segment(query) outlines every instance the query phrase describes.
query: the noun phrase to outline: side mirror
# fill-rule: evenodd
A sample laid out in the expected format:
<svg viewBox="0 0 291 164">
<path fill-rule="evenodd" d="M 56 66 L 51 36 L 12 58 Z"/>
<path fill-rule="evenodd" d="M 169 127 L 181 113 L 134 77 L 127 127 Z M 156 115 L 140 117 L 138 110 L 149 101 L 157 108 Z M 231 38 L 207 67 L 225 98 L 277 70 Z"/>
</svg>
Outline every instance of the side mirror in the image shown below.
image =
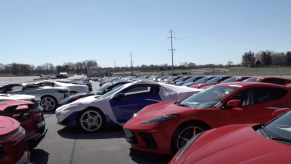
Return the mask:
<svg viewBox="0 0 291 164">
<path fill-rule="evenodd" d="M 227 104 L 228 107 L 235 107 L 239 106 L 239 105 L 241 101 L 242 100 L 236 99 L 234 99 L 227 102 Z"/>
<path fill-rule="evenodd" d="M 114 97 L 115 100 L 118 100 L 124 98 L 126 96 L 122 93 L 117 93 Z"/>
<path fill-rule="evenodd" d="M 274 116 L 276 116 L 280 114 L 290 110 L 289 108 L 283 108 L 276 110 L 271 114 Z"/>
</svg>

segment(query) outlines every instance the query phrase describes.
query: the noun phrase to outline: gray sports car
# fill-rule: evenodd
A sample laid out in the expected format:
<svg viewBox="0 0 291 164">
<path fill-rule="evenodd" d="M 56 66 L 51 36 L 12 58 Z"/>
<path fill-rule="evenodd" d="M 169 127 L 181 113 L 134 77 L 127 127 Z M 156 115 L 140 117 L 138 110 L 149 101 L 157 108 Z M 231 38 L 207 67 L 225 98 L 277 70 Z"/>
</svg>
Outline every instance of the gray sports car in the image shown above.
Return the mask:
<svg viewBox="0 0 291 164">
<path fill-rule="evenodd" d="M 25 83 L 16 83 L 14 84 L 8 84 L 1 87 L 0 88 L 0 93 L 17 94 L 28 95 L 32 95 L 36 97 L 41 99 L 40 105 L 41 105 L 44 111 L 54 111 L 62 100 L 70 95 L 70 91 L 66 88 L 60 87 L 53 87 L 45 86 L 33 85 Z"/>
</svg>

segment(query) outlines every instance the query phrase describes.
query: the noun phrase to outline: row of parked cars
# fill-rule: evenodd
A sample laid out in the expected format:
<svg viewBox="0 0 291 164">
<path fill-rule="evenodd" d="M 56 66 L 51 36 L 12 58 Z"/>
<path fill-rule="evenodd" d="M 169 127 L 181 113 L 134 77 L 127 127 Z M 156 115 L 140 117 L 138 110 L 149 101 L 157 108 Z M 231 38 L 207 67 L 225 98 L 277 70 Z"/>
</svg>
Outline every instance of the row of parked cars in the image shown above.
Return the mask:
<svg viewBox="0 0 291 164">
<path fill-rule="evenodd" d="M 36 147 L 37 145 L 45 135 L 47 131 L 45 127 L 46 123 L 42 112 L 54 111 L 58 107 L 60 102 L 67 97 L 78 92 L 89 92 L 90 88 L 88 82 L 83 82 L 77 79 L 67 79 L 62 81 L 50 80 L 27 83 L 22 83 L 8 84 L 0 87 L 0 120 L 1 124 L 0 131 L 0 163 L 7 164 L 17 163 L 18 164 L 29 163 L 30 155 L 30 149 Z M 92 84 L 91 89 L 92 91 Z"/>
<path fill-rule="evenodd" d="M 97 90 L 95 95 L 80 96 L 61 106 L 56 111 L 56 116 L 60 124 L 78 127 L 88 132 L 94 132 L 111 125 L 123 126 L 127 140 L 135 149 L 160 154 L 176 154 L 169 163 L 270 163 L 278 162 L 287 164 L 291 160 L 286 152 L 290 152 L 291 130 L 291 119 L 289 109 L 291 105 L 291 95 L 290 80 L 277 77 L 256 77 L 204 76 L 195 81 L 189 87 L 176 84 L 181 81 L 156 82 L 157 78 L 134 77 L 112 78 L 102 79 L 107 82 Z M 202 84 L 201 79 L 206 79 Z M 194 79 L 198 77 L 188 77 Z M 168 79 L 176 79 L 172 77 Z"/>
<path fill-rule="evenodd" d="M 166 83 L 158 82 L 149 77 L 119 77 L 102 79 L 107 82 L 96 90 L 75 93 L 70 95 L 71 89 L 67 87 L 43 86 L 37 85 L 42 82 L 24 85 L 21 89 L 26 90 L 25 86 L 37 86 L 30 90 L 41 90 L 45 88 L 56 89 L 64 96 L 57 105 L 55 113 L 59 124 L 78 127 L 87 132 L 95 132 L 112 125 L 117 126 L 123 126 L 127 140 L 135 149 L 160 154 L 176 154 L 169 163 L 230 163 L 252 163 L 273 162 L 289 163 L 289 158 L 286 153 L 290 151 L 291 129 L 291 124 L 289 111 L 291 99 L 291 88 L 287 86 L 291 80 L 274 77 L 230 77 L 220 76 L 209 79 L 210 75 L 196 80 L 207 78 L 209 82 L 214 79 L 219 79 L 214 83 L 209 83 L 208 88 L 180 86 L 170 81 Z M 13 125 L 17 120 L 27 133 L 22 132 L 16 133 L 20 136 L 23 133 L 26 141 L 33 139 L 40 139 L 46 132 L 42 108 L 52 105 L 50 100 L 43 101 L 43 96 L 29 96 L 32 91 L 20 94 L 7 94 L 0 96 L 0 105 L 6 117 L 2 120 L 10 119 Z M 3 156 L 3 161 L 7 160 L 22 161 L 29 159 L 29 152 L 24 143 L 23 149 L 2 149 L 7 156 Z M 12 128 L 3 132 L 9 134 L 17 130 Z M 13 157 L 13 151 L 23 156 Z M 28 133 L 32 127 L 36 127 L 34 132 Z M 12 95 L 18 100 L 10 100 Z M 42 101 L 45 105 L 39 108 Z M 250 153 L 255 149 L 257 153 Z M 19 101 L 24 99 L 29 101 Z M 15 143 L 21 140 L 17 139 Z"/>
</svg>

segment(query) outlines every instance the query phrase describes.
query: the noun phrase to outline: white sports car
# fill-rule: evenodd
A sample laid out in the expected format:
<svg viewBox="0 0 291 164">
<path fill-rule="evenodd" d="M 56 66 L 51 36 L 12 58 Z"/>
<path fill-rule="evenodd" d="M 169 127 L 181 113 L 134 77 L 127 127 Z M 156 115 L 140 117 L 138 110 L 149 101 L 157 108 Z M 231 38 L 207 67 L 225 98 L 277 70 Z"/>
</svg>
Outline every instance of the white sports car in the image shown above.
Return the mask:
<svg viewBox="0 0 291 164">
<path fill-rule="evenodd" d="M 56 116 L 60 124 L 62 124 L 81 127 L 84 130 L 90 132 L 96 131 L 106 124 L 117 124 L 122 125 L 128 120 L 136 113 L 145 107 L 149 105 L 163 101 L 181 101 L 191 96 L 196 93 L 201 91 L 203 89 L 198 89 L 183 87 L 155 82 L 146 80 L 141 80 L 126 84 L 116 88 L 109 92 L 99 97 L 93 96 L 82 98 L 69 104 L 64 105 L 60 107 L 56 110 Z"/>
<path fill-rule="evenodd" d="M 44 111 L 54 111 L 57 107 L 60 102 L 65 98 L 70 96 L 69 91 L 67 88 L 61 87 L 51 87 L 45 86 L 33 85 L 25 83 L 16 83 L 14 84 L 8 84 L 1 87 L 0 88 L 0 93 L 7 93 L 13 95 L 15 94 L 20 95 L 18 94 L 25 95 L 32 95 L 36 97 L 41 99 L 41 100 L 40 104 Z"/>
<path fill-rule="evenodd" d="M 87 85 L 74 84 L 70 83 L 64 83 L 56 81 L 50 80 L 44 80 L 46 81 L 41 81 L 34 83 L 34 84 L 42 86 L 60 87 L 62 87 L 66 88 L 70 90 L 70 94 L 72 95 L 73 94 L 85 92 L 87 92 L 85 93 L 89 92 L 89 89 Z"/>
<path fill-rule="evenodd" d="M 12 94 L 14 95 L 8 94 L 4 94 L 0 93 L 0 101 L 3 100 L 17 100 L 30 101 L 34 99 L 35 97 L 36 99 L 36 96 L 30 95 Z"/>
</svg>

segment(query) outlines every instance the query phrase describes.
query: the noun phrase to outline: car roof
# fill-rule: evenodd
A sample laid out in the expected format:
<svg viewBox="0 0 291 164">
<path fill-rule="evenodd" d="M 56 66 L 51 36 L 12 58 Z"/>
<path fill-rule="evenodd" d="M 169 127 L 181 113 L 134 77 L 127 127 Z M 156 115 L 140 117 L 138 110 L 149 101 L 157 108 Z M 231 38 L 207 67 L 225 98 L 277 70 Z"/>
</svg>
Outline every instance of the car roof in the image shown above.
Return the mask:
<svg viewBox="0 0 291 164">
<path fill-rule="evenodd" d="M 288 87 L 281 85 L 269 83 L 257 82 L 227 82 L 229 83 L 224 83 L 216 84 L 222 86 L 227 86 L 234 85 L 243 87 L 250 86 L 268 87 L 277 87 L 286 89 L 291 90 L 291 88 L 289 87 Z"/>
<path fill-rule="evenodd" d="M 279 77 L 267 76 L 254 76 L 249 78 L 253 78 L 266 79 L 286 79 L 284 78 Z"/>
</svg>

